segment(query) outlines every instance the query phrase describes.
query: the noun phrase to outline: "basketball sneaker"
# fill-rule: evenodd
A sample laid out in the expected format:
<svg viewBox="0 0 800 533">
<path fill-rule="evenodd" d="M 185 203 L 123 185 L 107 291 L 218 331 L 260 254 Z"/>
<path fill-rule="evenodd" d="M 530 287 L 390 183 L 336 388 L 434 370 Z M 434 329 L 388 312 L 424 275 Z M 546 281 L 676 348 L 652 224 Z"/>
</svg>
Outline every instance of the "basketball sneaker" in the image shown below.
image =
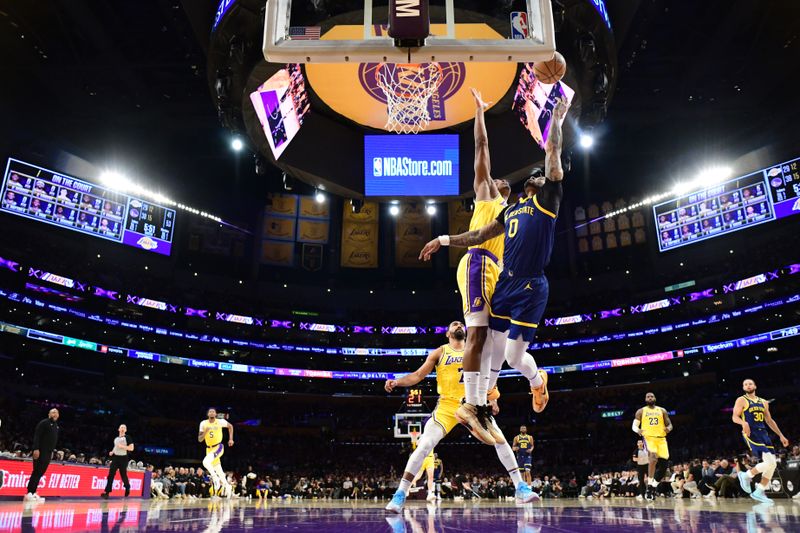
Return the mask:
<svg viewBox="0 0 800 533">
<path fill-rule="evenodd" d="M 429 491 L 426 498 L 427 501 L 430 502 L 436 501 L 437 498 L 435 493 L 430 491 Z"/>
<path fill-rule="evenodd" d="M 549 400 L 549 394 L 547 386 L 548 382 L 548 378 L 547 373 L 543 370 L 539 368 L 538 372 L 541 377 L 543 382 L 541 386 L 534 388 L 530 388 L 533 395 L 533 411 L 540 414 L 545 408 Z"/>
<path fill-rule="evenodd" d="M 496 443 L 501 445 L 506 443 L 506 440 L 502 432 L 497 425 L 493 415 L 491 413 L 489 406 L 480 406 L 484 408 L 480 412 L 485 416 L 486 420 L 486 426 L 487 430 L 495 441 Z"/>
<path fill-rule="evenodd" d="M 402 510 L 404 506 L 406 499 L 406 495 L 403 491 L 398 489 L 395 493 L 391 500 L 384 509 L 388 511 L 399 514 Z"/>
<path fill-rule="evenodd" d="M 515 496 L 515 500 L 517 504 L 522 504 L 529 503 L 534 501 L 538 501 L 540 498 L 539 494 L 531 490 L 531 488 L 524 482 L 520 482 L 516 488 Z"/>
<path fill-rule="evenodd" d="M 488 429 L 487 418 L 482 414 L 487 408 L 487 406 L 476 406 L 462 401 L 461 405 L 458 409 L 455 414 L 457 421 L 466 427 L 474 437 L 485 444 L 493 446 L 497 443 Z"/>
<path fill-rule="evenodd" d="M 751 479 L 746 472 L 740 471 L 737 476 L 741 487 L 744 492 L 748 494 L 752 494 L 751 483 Z"/>
<path fill-rule="evenodd" d="M 763 485 L 758 484 L 755 490 L 750 493 L 750 497 L 755 500 L 763 504 L 774 504 L 773 500 L 766 496 L 765 491 Z"/>
</svg>

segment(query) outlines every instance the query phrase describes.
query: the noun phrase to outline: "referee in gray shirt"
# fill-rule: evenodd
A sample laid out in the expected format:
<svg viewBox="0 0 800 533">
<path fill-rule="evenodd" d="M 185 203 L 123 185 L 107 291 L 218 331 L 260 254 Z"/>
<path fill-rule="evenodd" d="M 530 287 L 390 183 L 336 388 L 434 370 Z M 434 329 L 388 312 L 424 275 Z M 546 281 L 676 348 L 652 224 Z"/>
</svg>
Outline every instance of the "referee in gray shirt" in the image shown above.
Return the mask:
<svg viewBox="0 0 800 533">
<path fill-rule="evenodd" d="M 132 439 L 127 434 L 127 428 L 125 424 L 121 424 L 118 429 L 118 437 L 114 439 L 114 447 L 109 453 L 111 460 L 105 491 L 101 495 L 102 498 L 108 498 L 113 488 L 113 482 L 118 469 L 125 489 L 125 497 L 128 497 L 130 493 L 130 485 L 127 473 L 127 468 L 129 459 L 128 452 L 134 451 L 134 445 Z"/>
</svg>

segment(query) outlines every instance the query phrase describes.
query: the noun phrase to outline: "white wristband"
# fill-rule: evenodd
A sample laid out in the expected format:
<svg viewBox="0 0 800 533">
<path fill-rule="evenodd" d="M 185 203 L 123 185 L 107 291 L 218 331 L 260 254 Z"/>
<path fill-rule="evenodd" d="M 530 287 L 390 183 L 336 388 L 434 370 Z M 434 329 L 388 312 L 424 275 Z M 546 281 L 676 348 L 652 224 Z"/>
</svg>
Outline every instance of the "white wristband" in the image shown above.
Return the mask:
<svg viewBox="0 0 800 533">
<path fill-rule="evenodd" d="M 445 246 L 449 246 L 450 244 L 450 236 L 448 235 L 440 235 L 438 238 L 440 245 Z"/>
</svg>

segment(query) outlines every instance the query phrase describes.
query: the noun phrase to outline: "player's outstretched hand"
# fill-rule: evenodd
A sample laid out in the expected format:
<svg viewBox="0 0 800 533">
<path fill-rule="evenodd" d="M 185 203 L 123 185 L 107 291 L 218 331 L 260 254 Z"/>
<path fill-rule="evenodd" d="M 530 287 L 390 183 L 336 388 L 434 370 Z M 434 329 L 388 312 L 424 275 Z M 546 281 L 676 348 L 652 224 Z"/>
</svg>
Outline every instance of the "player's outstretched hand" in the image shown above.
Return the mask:
<svg viewBox="0 0 800 533">
<path fill-rule="evenodd" d="M 437 238 L 427 243 L 420 253 L 419 259 L 423 261 L 429 261 L 432 255 L 437 252 L 441 248 L 441 244 Z"/>
<path fill-rule="evenodd" d="M 477 89 L 471 87 L 471 92 L 474 98 L 476 103 L 476 107 L 484 109 L 488 108 L 490 104 L 483 101 L 481 94 Z"/>
<path fill-rule="evenodd" d="M 555 107 L 553 113 L 556 119 L 561 120 L 566 114 L 568 107 L 566 98 L 557 98 Z"/>
<path fill-rule="evenodd" d="M 396 380 L 391 379 L 387 379 L 385 383 L 384 389 L 389 393 L 393 392 L 393 391 L 396 386 Z"/>
</svg>

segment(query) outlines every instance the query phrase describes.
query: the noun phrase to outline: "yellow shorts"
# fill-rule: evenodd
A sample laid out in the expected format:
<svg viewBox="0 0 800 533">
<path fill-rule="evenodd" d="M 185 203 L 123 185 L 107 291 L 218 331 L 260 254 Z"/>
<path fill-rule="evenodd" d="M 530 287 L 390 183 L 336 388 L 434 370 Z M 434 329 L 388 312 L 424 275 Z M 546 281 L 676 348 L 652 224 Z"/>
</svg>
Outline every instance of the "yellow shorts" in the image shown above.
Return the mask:
<svg viewBox="0 0 800 533">
<path fill-rule="evenodd" d="M 489 307 L 501 270 L 498 264 L 498 259 L 490 252 L 481 248 L 472 248 L 460 260 L 457 270 L 457 281 L 462 300 L 466 328 L 472 327 L 489 326 Z"/>
<path fill-rule="evenodd" d="M 432 414 L 432 417 L 435 422 L 442 427 L 446 436 L 458 423 L 455 414 L 461 403 L 460 399 L 448 398 L 441 397 L 438 401 L 437 405 Z"/>
<path fill-rule="evenodd" d="M 669 459 L 669 451 L 666 437 L 653 437 L 643 436 L 644 444 L 644 449 L 649 453 L 655 453 L 661 459 Z"/>
<path fill-rule="evenodd" d="M 221 463 L 220 459 L 224 453 L 224 445 L 222 443 L 212 446 L 206 446 L 206 458 L 210 460 L 213 467 Z"/>
<path fill-rule="evenodd" d="M 428 468 L 433 469 L 434 467 L 434 463 L 435 459 L 433 453 L 431 453 L 427 456 L 426 456 L 422 464 L 420 471 L 424 471 L 428 469 Z"/>
</svg>

